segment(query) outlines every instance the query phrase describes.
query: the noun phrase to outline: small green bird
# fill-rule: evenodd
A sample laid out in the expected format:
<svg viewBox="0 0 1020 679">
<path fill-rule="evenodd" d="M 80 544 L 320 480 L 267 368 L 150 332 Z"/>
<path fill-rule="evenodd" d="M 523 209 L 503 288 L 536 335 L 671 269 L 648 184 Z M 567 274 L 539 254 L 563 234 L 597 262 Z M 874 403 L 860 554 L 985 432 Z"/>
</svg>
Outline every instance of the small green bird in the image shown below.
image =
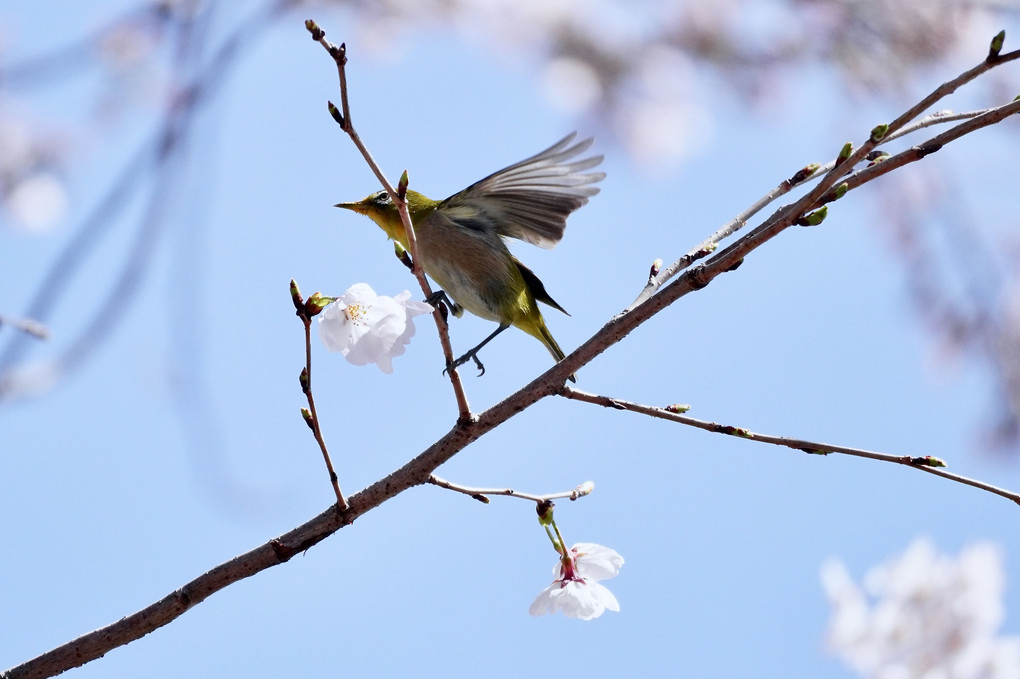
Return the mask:
<svg viewBox="0 0 1020 679">
<path fill-rule="evenodd" d="M 463 309 L 500 325 L 491 335 L 448 367 L 456 368 L 472 358 L 483 375 L 484 367 L 475 355 L 487 343 L 512 324 L 542 342 L 558 362 L 566 356 L 547 328 L 537 300 L 566 313 L 551 297 L 538 277 L 511 254 L 503 238 L 516 238 L 544 248 L 553 248 L 564 235 L 567 217 L 600 190 L 592 185 L 606 177 L 604 172 L 582 173 L 603 161 L 602 155 L 571 161 L 591 146 L 593 138 L 574 143 L 574 132 L 544 151 L 492 174 L 444 200 L 435 201 L 410 189 L 405 195 L 416 236 L 418 254 L 423 270 L 440 286 L 456 317 L 462 315 Z M 408 248 L 407 238 L 397 210 L 386 191 L 379 191 L 360 201 L 335 205 L 369 216 L 391 238 Z"/>
</svg>

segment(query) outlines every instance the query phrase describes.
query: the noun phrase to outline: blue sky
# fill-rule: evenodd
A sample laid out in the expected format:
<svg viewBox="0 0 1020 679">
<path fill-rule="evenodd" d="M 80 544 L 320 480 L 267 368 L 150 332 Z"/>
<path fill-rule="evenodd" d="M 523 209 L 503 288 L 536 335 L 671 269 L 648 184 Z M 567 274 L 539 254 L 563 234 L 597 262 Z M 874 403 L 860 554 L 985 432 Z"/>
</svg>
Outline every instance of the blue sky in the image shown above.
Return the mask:
<svg viewBox="0 0 1020 679">
<path fill-rule="evenodd" d="M 1008 573 L 1007 611 L 1018 610 L 1016 507 L 1003 499 L 901 467 L 835 456 L 814 457 L 550 398 L 480 440 L 437 472 L 460 483 L 553 493 L 593 479 L 593 496 L 558 506 L 557 518 L 568 542 L 591 541 L 615 547 L 628 561 L 611 586 L 623 609 L 593 622 L 527 616 L 528 604 L 547 583 L 555 557 L 529 503 L 500 498 L 487 505 L 435 488 L 413 488 L 294 560 L 216 594 L 172 624 L 73 673 L 75 677 L 206 676 L 508 676 L 531 674 L 753 676 L 851 676 L 823 649 L 828 607 L 817 576 L 823 559 L 836 554 L 858 575 L 924 534 L 948 552 L 980 539 L 1001 543 Z M 331 207 L 377 190 L 370 172 L 326 112 L 325 100 L 338 98 L 334 67 L 295 17 L 266 33 L 219 92 L 194 155 L 194 203 L 177 206 L 122 324 L 87 366 L 47 395 L 0 409 L 0 509 L 8 549 L 0 564 L 0 666 L 6 668 L 147 605 L 216 565 L 322 512 L 333 499 L 320 456 L 301 418 L 302 333 L 287 294 L 288 281 L 332 295 L 361 280 L 388 295 L 415 285 L 370 221 Z M 650 404 L 691 403 L 692 415 L 761 431 L 897 453 L 946 457 L 955 472 L 1020 489 L 1018 468 L 980 451 L 979 427 L 990 399 L 988 376 L 964 363 L 955 371 L 931 361 L 932 341 L 920 328 L 865 188 L 833 207 L 823 227 L 789 231 L 698 294 L 689 295 L 578 373 L 580 389 Z M 653 258 L 674 259 L 800 166 L 826 157 L 898 111 L 892 104 L 870 104 L 854 115 L 837 92 L 814 108 L 773 102 L 763 118 L 750 118 L 722 85 L 702 84 L 719 132 L 701 155 L 671 170 L 643 171 L 593 125 L 551 112 L 529 75 L 438 33 L 417 37 L 396 61 L 371 60 L 343 15 L 320 15 L 330 37 L 348 41 L 354 122 L 391 179 L 408 168 L 412 187 L 437 198 L 547 146 L 574 128 L 598 136 L 596 151 L 606 154 L 604 191 L 571 218 L 565 239 L 554 251 L 514 246 L 571 316 L 549 311 L 546 321 L 565 350 L 576 347 L 637 295 Z M 393 471 L 449 429 L 456 413 L 431 324 L 421 320 L 417 336 L 390 376 L 314 348 L 315 396 L 342 485 L 350 493 Z M 140 116 L 117 124 L 71 176 L 71 218 L 49 237 L 0 229 L 0 311 L 19 314 L 54 254 L 147 128 Z M 100 299 L 128 246 L 141 207 L 134 203 L 52 314 L 52 341 L 33 352 L 37 359 L 57 349 Z M 485 351 L 486 376 L 462 371 L 471 405 L 479 411 L 526 383 L 549 364 L 545 348 L 522 333 L 507 332 Z M 25 40 L 25 29 L 46 16 L 53 43 L 72 38 L 90 21 L 61 4 L 17 3 L 5 10 L 14 56 L 41 49 Z M 491 324 L 465 317 L 452 325 L 455 346 L 468 347 L 491 331 Z M 957 164 L 980 158 L 993 143 L 977 139 L 925 162 Z M 977 192 L 972 198 L 980 219 L 1005 221 L 1010 203 Z M 32 101 L 50 121 L 75 92 L 43 91 Z M 787 87 L 790 102 L 802 101 L 827 83 L 822 73 Z M 93 2 L 92 21 L 113 11 Z"/>
</svg>

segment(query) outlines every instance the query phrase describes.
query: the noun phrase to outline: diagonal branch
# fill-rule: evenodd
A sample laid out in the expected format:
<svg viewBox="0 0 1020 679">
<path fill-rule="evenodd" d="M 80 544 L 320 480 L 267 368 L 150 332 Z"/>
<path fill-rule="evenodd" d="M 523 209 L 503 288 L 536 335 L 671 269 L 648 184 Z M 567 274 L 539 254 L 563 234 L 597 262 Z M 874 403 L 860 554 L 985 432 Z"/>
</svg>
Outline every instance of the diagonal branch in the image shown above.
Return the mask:
<svg viewBox="0 0 1020 679">
<path fill-rule="evenodd" d="M 814 189 L 799 200 L 782 211 L 782 221 L 789 221 L 788 226 L 809 210 L 812 205 L 842 177 L 861 161 L 882 141 L 907 133 L 905 129 L 909 123 L 939 101 L 986 72 L 997 66 L 1020 58 L 1020 49 L 1003 55 L 998 52 L 1003 35 L 999 34 L 994 38 L 987 58 L 979 64 L 949 81 L 942 84 L 886 126 L 876 127 L 866 141 L 843 162 L 833 164 Z M 717 243 L 743 226 L 746 220 L 767 204 L 787 191 L 796 183 L 791 180 L 787 180 L 746 211 L 720 229 L 708 239 L 651 278 L 636 299 L 625 309 L 624 313 L 631 311 L 653 295 L 665 284 L 695 261 L 714 249 Z M 820 176 L 816 174 L 805 178 L 801 181 Z M 920 129 L 923 124 L 909 130 Z"/>
<path fill-rule="evenodd" d="M 1020 506 L 1020 494 L 977 480 L 947 471 L 943 468 L 946 464 L 939 458 L 928 456 L 915 456 L 895 455 L 862 449 L 754 432 L 745 428 L 711 422 L 691 417 L 683 413 L 683 408 L 672 406 L 663 408 L 645 405 L 581 391 L 565 385 L 559 395 L 566 398 L 618 410 L 624 410 L 697 428 L 706 431 L 789 448 L 816 455 L 840 454 L 898 464 L 930 473 L 949 480 L 984 490 L 1008 499 Z"/>
<path fill-rule="evenodd" d="M 555 384 L 544 375 L 480 415 L 472 422 L 458 424 L 444 436 L 399 469 L 348 498 L 348 508 L 338 511 L 338 505 L 332 505 L 320 514 L 292 530 L 222 564 L 201 575 L 154 603 L 109 625 L 79 637 L 0 674 L 0 679 L 42 679 L 85 664 L 168 624 L 214 593 L 266 569 L 285 563 L 294 555 L 305 551 L 353 522 L 362 515 L 413 486 L 426 483 L 434 470 L 480 437 L 544 397 L 554 394 Z"/>
</svg>

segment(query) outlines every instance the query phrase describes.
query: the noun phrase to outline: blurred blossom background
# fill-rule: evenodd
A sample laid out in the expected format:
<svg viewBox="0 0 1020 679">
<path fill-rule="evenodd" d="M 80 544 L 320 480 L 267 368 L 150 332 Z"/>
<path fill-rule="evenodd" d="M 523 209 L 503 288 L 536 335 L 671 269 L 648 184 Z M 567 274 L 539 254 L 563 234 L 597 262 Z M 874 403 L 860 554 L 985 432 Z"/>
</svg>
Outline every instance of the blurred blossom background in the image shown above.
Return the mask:
<svg viewBox="0 0 1020 679">
<path fill-rule="evenodd" d="M 929 539 L 919 537 L 903 553 L 869 570 L 860 586 L 853 581 L 842 562 L 832 559 L 823 564 L 822 581 L 833 608 L 828 639 L 831 649 L 863 677 L 954 677 L 1012 677 L 1020 674 L 1020 637 L 999 634 L 1006 614 L 1002 601 L 1005 580 L 1001 551 L 994 543 L 981 542 L 968 545 L 957 555 L 939 554 Z"/>
<path fill-rule="evenodd" d="M 326 99 L 339 100 L 335 67 L 302 25 L 313 17 L 333 42 L 346 42 L 353 122 L 392 181 L 407 168 L 412 188 L 439 199 L 578 130 L 606 156 L 604 191 L 571 218 L 565 239 L 553 252 L 512 245 L 572 316 L 546 314 L 552 332 L 569 352 L 638 295 L 653 259 L 672 261 L 804 165 L 829 160 L 940 84 L 982 61 L 996 32 L 1006 29 L 1006 52 L 1018 46 L 1020 5 L 1003 0 L 773 0 L 763 1 L 488 0 L 56 2 L 15 0 L 0 7 L 0 511 L 9 549 L 0 566 L 0 667 L 6 668 L 143 607 L 213 566 L 298 524 L 329 505 L 332 494 L 318 451 L 299 414 L 303 337 L 288 296 L 288 280 L 332 296 L 361 281 L 385 296 L 416 288 L 376 226 L 331 207 L 378 190 L 371 173 L 326 111 Z M 331 675 L 518 676 L 521 672 L 704 676 L 946 677 L 1019 677 L 1016 506 L 1001 498 L 911 470 L 861 460 L 812 457 L 551 399 L 508 422 L 438 470 L 457 483 L 552 493 L 594 479 L 595 493 L 556 511 L 566 541 L 608 544 L 627 560 L 610 586 L 622 609 L 591 622 L 527 615 L 527 606 L 548 583 L 552 552 L 529 504 L 501 498 L 486 506 L 432 487 L 410 490 L 292 562 L 219 593 L 167 627 L 74 672 L 75 676 L 228 675 Z M 692 403 L 694 416 L 755 430 L 901 454 L 943 456 L 953 472 L 1020 489 L 1020 251 L 1015 184 L 1020 147 L 1016 120 L 971 135 L 840 200 L 821 227 L 789 231 L 755 253 L 736 271 L 656 317 L 579 373 L 579 389 L 651 404 Z M 354 492 L 403 464 L 451 427 L 455 413 L 431 324 L 419 319 L 417 335 L 390 375 L 350 365 L 316 345 L 313 369 L 317 403 L 345 492 Z M 462 372 L 475 411 L 493 404 L 548 367 L 545 349 L 521 333 L 506 333 L 485 350 L 486 375 Z M 1008 102 L 1020 92 L 1020 67 L 1010 62 L 965 87 L 938 106 L 965 112 Z M 493 328 L 467 317 L 452 322 L 454 348 L 472 346 Z M 892 152 L 935 135 L 932 128 L 888 146 Z M 42 323 L 48 340 L 18 329 Z"/>
</svg>

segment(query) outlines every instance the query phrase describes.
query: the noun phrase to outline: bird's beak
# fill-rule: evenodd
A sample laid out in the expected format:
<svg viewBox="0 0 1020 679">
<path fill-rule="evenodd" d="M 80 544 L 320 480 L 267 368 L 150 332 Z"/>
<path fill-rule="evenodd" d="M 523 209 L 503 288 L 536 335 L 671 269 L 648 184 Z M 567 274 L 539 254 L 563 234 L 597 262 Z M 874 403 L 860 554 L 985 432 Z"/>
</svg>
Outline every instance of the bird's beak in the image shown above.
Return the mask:
<svg viewBox="0 0 1020 679">
<path fill-rule="evenodd" d="M 358 202 L 343 202 L 335 205 L 335 207 L 346 209 L 365 215 L 368 215 L 368 209 L 362 200 Z"/>
</svg>

